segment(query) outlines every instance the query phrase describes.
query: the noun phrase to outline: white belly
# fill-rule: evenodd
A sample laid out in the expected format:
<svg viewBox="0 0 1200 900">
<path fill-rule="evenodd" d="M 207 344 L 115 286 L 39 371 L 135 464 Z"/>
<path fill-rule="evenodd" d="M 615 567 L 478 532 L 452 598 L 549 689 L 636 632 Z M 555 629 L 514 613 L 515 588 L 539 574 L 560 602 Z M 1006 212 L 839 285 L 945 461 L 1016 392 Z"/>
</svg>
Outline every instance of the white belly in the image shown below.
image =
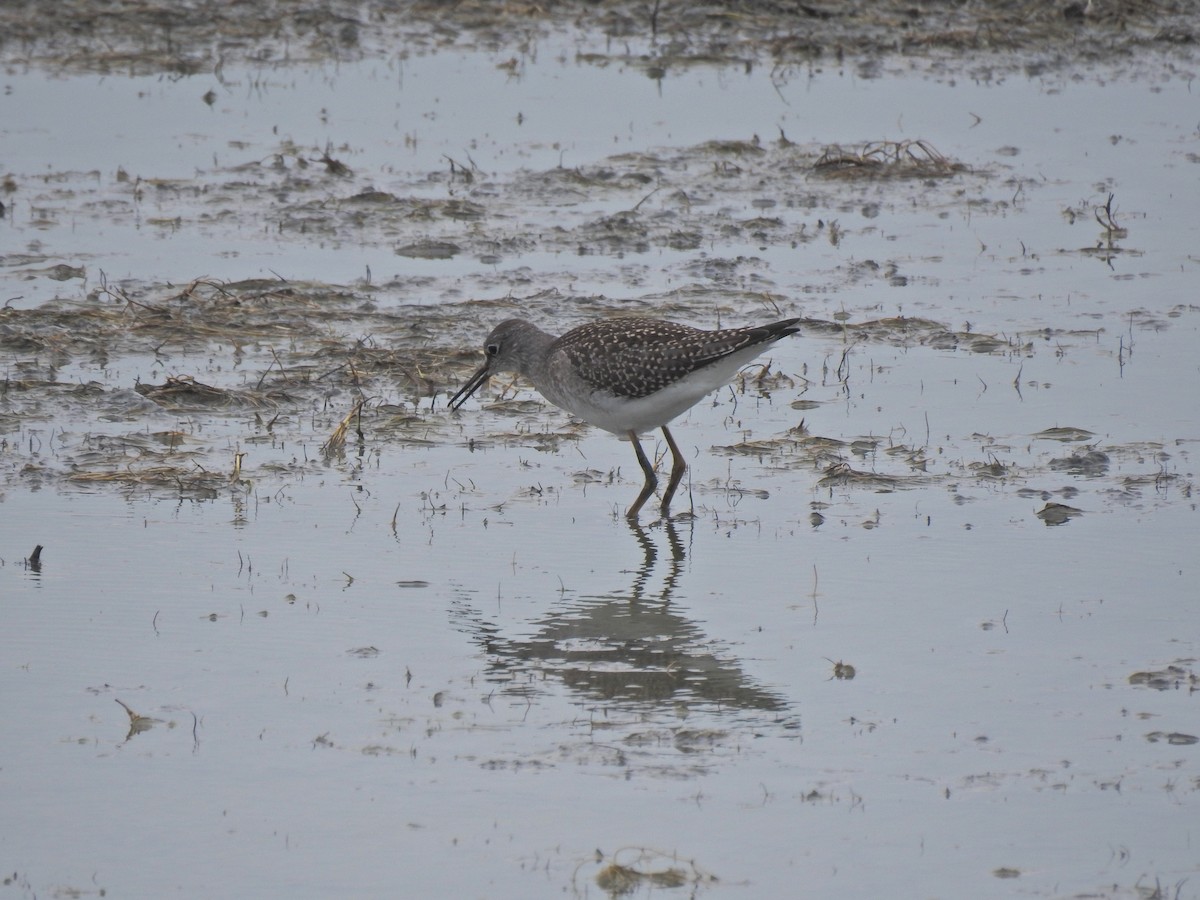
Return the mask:
<svg viewBox="0 0 1200 900">
<path fill-rule="evenodd" d="M 557 385 L 539 385 L 539 390 L 548 400 L 592 425 L 622 436 L 631 430 L 639 434 L 661 427 L 692 407 L 704 397 L 727 383 L 744 363 L 760 353 L 762 348 L 748 348 L 701 370 L 692 373 L 654 394 L 640 398 L 618 397 L 600 390 L 570 392 L 559 390 Z"/>
</svg>

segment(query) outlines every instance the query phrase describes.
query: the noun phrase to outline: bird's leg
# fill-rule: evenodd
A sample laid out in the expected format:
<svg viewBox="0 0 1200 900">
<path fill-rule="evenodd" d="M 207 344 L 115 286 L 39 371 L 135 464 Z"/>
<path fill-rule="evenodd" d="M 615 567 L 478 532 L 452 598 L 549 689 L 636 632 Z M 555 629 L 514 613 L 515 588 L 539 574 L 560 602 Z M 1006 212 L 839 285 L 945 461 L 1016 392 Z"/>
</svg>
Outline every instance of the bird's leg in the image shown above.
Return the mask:
<svg viewBox="0 0 1200 900">
<path fill-rule="evenodd" d="M 686 463 L 668 428 L 664 425 L 662 430 L 672 454 L 673 464 L 671 475 L 661 503 L 661 512 L 666 517 L 670 502 L 687 468 Z"/>
<path fill-rule="evenodd" d="M 646 456 L 635 432 L 631 430 L 628 435 L 634 447 L 638 460 L 646 479 L 642 490 L 633 504 L 626 513 L 626 517 L 631 520 L 636 520 L 640 510 L 646 501 L 653 493 L 657 485 L 657 479 L 652 466 Z"/>
</svg>

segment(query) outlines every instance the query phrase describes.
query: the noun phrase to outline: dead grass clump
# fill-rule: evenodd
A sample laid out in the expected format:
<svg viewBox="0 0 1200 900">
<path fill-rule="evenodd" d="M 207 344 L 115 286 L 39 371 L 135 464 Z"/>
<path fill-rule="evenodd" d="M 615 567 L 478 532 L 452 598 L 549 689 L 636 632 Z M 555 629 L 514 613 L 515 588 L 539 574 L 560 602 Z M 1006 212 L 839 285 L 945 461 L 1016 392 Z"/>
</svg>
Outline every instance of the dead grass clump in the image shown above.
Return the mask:
<svg viewBox="0 0 1200 900">
<path fill-rule="evenodd" d="M 1063 504 L 1048 501 L 1043 508 L 1034 514 L 1048 526 L 1055 526 L 1065 524 L 1073 518 L 1084 515 L 1083 510 Z"/>
<path fill-rule="evenodd" d="M 344 448 L 348 431 L 352 422 L 356 422 L 356 432 L 361 440 L 363 436 L 361 420 L 361 413 L 365 400 L 359 398 L 353 407 L 339 423 L 321 448 L 323 454 L 328 455 L 338 452 Z"/>
<path fill-rule="evenodd" d="M 918 140 L 868 142 L 856 150 L 846 150 L 838 145 L 827 147 L 812 168 L 815 173 L 834 178 L 855 178 L 860 177 L 901 179 L 910 178 L 945 178 L 966 170 L 966 166 L 948 159 L 926 141 Z"/>
<path fill-rule="evenodd" d="M 595 876 L 596 885 L 612 897 L 631 894 L 640 889 L 676 888 L 688 885 L 699 886 L 716 883 L 718 879 L 700 869 L 694 861 L 679 860 L 677 856 L 642 847 L 625 847 L 613 853 L 608 863 Z"/>
<path fill-rule="evenodd" d="M 140 468 L 128 466 L 105 471 L 82 471 L 70 473 L 67 477 L 67 481 L 81 485 L 117 485 L 127 488 L 139 488 L 151 491 L 169 491 L 183 498 L 208 500 L 216 498 L 229 484 L 228 476 L 198 468 L 193 471 L 186 471 L 172 465 L 159 465 Z"/>
<path fill-rule="evenodd" d="M 263 392 L 246 390 L 236 391 L 211 386 L 198 381 L 193 376 L 170 376 L 162 385 L 136 384 L 133 390 L 165 409 L 172 411 L 182 411 L 198 409 L 260 409 L 275 406 L 273 400 Z"/>
<path fill-rule="evenodd" d="M 893 491 L 903 486 L 901 480 L 893 476 L 853 469 L 848 463 L 838 462 L 825 469 L 817 483 L 819 487 L 831 487 L 836 486 L 864 488 L 887 492 Z"/>
</svg>

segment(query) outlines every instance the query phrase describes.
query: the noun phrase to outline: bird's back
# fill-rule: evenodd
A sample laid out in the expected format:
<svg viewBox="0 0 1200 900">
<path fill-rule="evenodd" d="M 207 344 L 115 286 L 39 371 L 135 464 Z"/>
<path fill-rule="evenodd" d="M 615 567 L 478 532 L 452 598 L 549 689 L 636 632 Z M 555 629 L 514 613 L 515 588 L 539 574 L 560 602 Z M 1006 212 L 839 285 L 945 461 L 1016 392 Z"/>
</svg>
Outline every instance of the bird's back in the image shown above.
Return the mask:
<svg viewBox="0 0 1200 900">
<path fill-rule="evenodd" d="M 618 318 L 592 322 L 571 330 L 558 339 L 550 348 L 551 365 L 560 370 L 564 367 L 594 388 L 625 398 L 636 399 L 651 395 L 695 372 L 749 348 L 763 349 L 766 345 L 799 330 L 794 326 L 797 319 L 784 320 L 766 326 L 706 331 L 677 323 L 649 318 Z"/>
<path fill-rule="evenodd" d="M 798 330 L 795 318 L 760 327 L 706 331 L 675 323 L 647 318 L 620 318 L 593 322 L 569 331 L 549 346 L 544 362 L 532 379 L 546 399 L 594 425 L 617 434 L 640 433 L 666 424 L 712 391 L 727 383 L 740 367 L 752 360 L 769 344 Z"/>
</svg>

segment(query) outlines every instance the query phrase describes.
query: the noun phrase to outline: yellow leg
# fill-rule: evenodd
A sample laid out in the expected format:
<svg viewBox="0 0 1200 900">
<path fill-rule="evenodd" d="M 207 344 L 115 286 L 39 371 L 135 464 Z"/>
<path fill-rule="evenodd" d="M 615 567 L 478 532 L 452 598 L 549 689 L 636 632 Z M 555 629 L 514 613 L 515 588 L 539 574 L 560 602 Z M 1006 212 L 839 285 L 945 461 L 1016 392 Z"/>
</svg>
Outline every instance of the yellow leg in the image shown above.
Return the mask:
<svg viewBox="0 0 1200 900">
<path fill-rule="evenodd" d="M 661 503 L 661 512 L 666 517 L 670 502 L 687 468 L 686 463 L 668 428 L 664 425 L 662 430 L 672 454 L 673 464 L 671 475 Z"/>
<path fill-rule="evenodd" d="M 627 519 L 636 520 L 639 512 L 646 501 L 653 493 L 657 485 L 657 479 L 653 469 L 644 452 L 636 433 L 631 430 L 628 434 L 633 445 L 640 465 L 645 476 L 645 483 L 642 490 L 626 514 Z"/>
</svg>

